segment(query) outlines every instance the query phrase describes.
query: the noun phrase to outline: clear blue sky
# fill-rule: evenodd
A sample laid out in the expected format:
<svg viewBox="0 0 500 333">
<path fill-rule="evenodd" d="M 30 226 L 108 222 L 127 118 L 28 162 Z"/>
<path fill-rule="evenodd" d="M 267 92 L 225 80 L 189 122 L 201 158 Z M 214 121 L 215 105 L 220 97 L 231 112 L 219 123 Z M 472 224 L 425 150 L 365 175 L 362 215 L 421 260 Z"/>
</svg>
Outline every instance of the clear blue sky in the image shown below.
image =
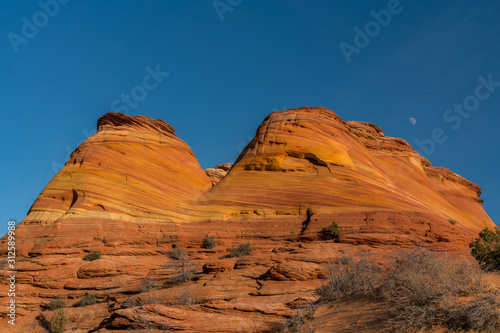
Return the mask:
<svg viewBox="0 0 500 333">
<path fill-rule="evenodd" d="M 344 119 L 374 122 L 388 135 L 404 138 L 416 148 L 415 139 L 426 143 L 432 165 L 447 167 L 480 185 L 483 190 L 484 207 L 495 222 L 500 222 L 499 168 L 500 158 L 499 122 L 500 118 L 500 87 L 481 85 L 480 76 L 500 83 L 500 4 L 497 0 L 402 1 L 258 0 L 141 1 L 117 0 L 62 1 L 56 9 L 54 0 L 42 0 L 47 14 L 36 0 L 4 1 L 0 15 L 0 102 L 1 108 L 0 225 L 4 233 L 9 219 L 22 220 L 36 197 L 87 134 L 94 133 L 97 119 L 113 107 L 132 114 L 162 119 L 173 125 L 179 137 L 190 145 L 203 168 L 234 161 L 263 119 L 272 111 L 303 106 L 323 106 L 331 109 Z M 143 81 L 148 72 L 158 70 L 162 73 L 157 82 L 148 77 L 145 90 Z M 130 108 L 120 96 L 135 93 Z M 465 103 L 470 111 L 457 111 L 452 105 Z M 437 127 L 442 129 L 435 141 L 431 134 Z"/>
</svg>

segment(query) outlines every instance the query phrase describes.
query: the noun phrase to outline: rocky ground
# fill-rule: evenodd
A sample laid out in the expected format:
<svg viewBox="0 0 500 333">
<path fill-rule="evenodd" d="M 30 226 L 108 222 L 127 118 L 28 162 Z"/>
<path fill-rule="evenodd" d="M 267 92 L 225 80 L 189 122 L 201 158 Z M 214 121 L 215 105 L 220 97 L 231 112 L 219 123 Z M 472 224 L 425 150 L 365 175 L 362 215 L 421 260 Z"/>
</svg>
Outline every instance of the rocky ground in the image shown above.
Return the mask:
<svg viewBox="0 0 500 333">
<path fill-rule="evenodd" d="M 186 255 L 179 260 L 171 257 L 173 249 L 165 247 L 155 252 L 105 253 L 100 259 L 93 261 L 82 261 L 83 255 L 54 255 L 22 260 L 18 266 L 16 299 L 18 303 L 16 332 L 42 332 L 40 325 L 40 315 L 45 313 L 48 319 L 55 312 L 45 309 L 55 298 L 64 300 L 67 306 L 64 310 L 69 320 L 67 329 L 76 332 L 122 332 L 126 329 L 160 332 L 167 329 L 193 332 L 279 332 L 282 324 L 301 313 L 304 308 L 318 300 L 316 289 L 320 286 L 325 275 L 324 265 L 347 253 L 367 252 L 383 261 L 386 256 L 398 247 L 353 245 L 332 241 L 312 241 L 278 242 L 250 240 L 253 248 L 252 254 L 240 258 L 231 256 L 230 249 L 246 240 L 237 240 L 230 242 L 219 242 L 212 250 L 186 244 Z M 339 332 L 349 332 L 348 328 L 377 327 L 377 313 L 381 311 L 380 305 L 361 300 L 351 300 L 345 304 L 335 306 L 327 305 L 319 308 L 311 325 L 319 332 L 328 332 L 333 319 Z M 95 294 L 97 298 L 96 304 L 78 308 L 77 303 L 85 294 Z M 193 270 L 193 274 L 186 283 L 175 279 L 180 273 Z M 7 327 L 5 318 L 6 310 L 2 309 L 2 327 Z M 456 252 L 467 259 L 467 252 Z M 2 282 L 8 273 L 3 271 Z"/>
</svg>

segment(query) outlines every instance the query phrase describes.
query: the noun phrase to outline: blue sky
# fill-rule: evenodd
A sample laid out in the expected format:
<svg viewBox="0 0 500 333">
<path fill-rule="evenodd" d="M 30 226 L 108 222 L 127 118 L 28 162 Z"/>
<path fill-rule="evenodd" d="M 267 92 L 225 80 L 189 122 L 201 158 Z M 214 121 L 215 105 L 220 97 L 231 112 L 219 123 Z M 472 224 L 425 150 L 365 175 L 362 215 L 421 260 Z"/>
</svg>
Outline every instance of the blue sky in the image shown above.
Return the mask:
<svg viewBox="0 0 500 333">
<path fill-rule="evenodd" d="M 177 135 L 190 145 L 203 168 L 234 160 L 253 136 L 258 125 L 272 111 L 303 106 L 323 106 L 331 109 L 344 119 L 373 122 L 382 128 L 386 135 L 404 138 L 415 148 L 425 153 L 434 165 L 446 167 L 480 185 L 483 190 L 484 207 L 494 221 L 500 222 L 499 172 L 500 150 L 498 131 L 500 116 L 500 70 L 500 3 L 496 1 L 447 1 L 401 0 L 381 1 L 211 0 L 87 1 L 6 1 L 0 13 L 0 101 L 1 109 L 0 230 L 5 231 L 9 219 L 22 220 L 36 197 L 67 159 L 70 152 L 95 130 L 97 119 L 112 108 L 165 120 L 175 128 Z M 147 81 L 148 91 L 143 80 L 150 70 L 162 72 L 157 81 Z M 135 96 L 129 106 L 121 98 L 122 94 Z M 460 112 L 453 106 L 466 103 Z M 419 149 L 415 140 L 426 145 Z"/>
</svg>

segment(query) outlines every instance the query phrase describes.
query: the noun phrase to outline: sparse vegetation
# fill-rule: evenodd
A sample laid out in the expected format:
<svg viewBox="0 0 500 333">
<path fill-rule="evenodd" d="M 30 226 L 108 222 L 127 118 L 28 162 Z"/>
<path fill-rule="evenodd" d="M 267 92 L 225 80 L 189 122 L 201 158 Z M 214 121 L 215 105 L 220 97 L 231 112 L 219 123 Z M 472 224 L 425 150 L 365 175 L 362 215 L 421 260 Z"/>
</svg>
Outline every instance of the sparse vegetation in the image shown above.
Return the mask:
<svg viewBox="0 0 500 333">
<path fill-rule="evenodd" d="M 327 264 L 327 277 L 324 283 L 317 291 L 324 301 L 334 301 L 342 297 L 361 292 L 367 295 L 375 295 L 378 287 L 381 283 L 382 276 L 382 272 L 378 267 L 375 262 L 362 253 L 356 257 L 353 253 L 346 255 L 342 255 L 338 262 Z"/>
<path fill-rule="evenodd" d="M 179 247 L 175 247 L 169 254 L 172 259 L 177 260 L 184 260 L 188 255 L 187 251 L 184 249 Z"/>
<path fill-rule="evenodd" d="M 214 237 L 208 237 L 204 239 L 203 244 L 202 243 L 203 248 L 208 249 L 213 249 L 215 247 L 216 243 Z"/>
<path fill-rule="evenodd" d="M 121 303 L 120 307 L 123 308 L 128 308 L 135 307 L 137 304 L 137 300 L 130 297 L 129 297 Z"/>
<path fill-rule="evenodd" d="M 129 331 L 139 331 L 142 333 L 165 332 L 169 332 L 174 330 L 169 326 L 163 324 L 159 324 L 152 321 L 149 321 L 148 318 L 145 318 L 141 316 L 137 316 L 134 320 L 133 324 L 129 327 L 126 329 Z"/>
<path fill-rule="evenodd" d="M 488 270 L 500 270 L 500 229 L 495 227 L 495 230 L 491 230 L 487 227 L 480 233 L 479 238 L 477 238 L 469 244 L 471 251 L 472 255 L 479 263 L 483 269 Z"/>
<path fill-rule="evenodd" d="M 50 333 L 64 333 L 66 330 L 66 326 L 68 322 L 68 319 L 64 310 L 59 309 L 53 313 L 52 317 L 48 321 L 46 314 L 40 315 L 37 319 L 40 326 Z"/>
<path fill-rule="evenodd" d="M 297 314 L 293 317 L 289 318 L 286 322 L 281 325 L 277 332 L 280 333 L 290 333 L 295 332 L 310 333 L 314 333 L 314 330 L 307 326 L 308 322 L 313 319 L 315 312 L 317 308 L 317 304 L 313 303 L 301 308 L 297 310 Z"/>
<path fill-rule="evenodd" d="M 83 257 L 83 260 L 86 261 L 92 261 L 100 259 L 102 255 L 102 253 L 98 251 L 93 251 L 95 252 L 90 253 Z"/>
<path fill-rule="evenodd" d="M 387 306 L 387 323 L 393 332 L 419 332 L 423 330 L 432 330 L 438 327 L 454 331 L 466 331 L 495 332 L 500 329 L 500 296 L 498 292 L 489 290 L 480 269 L 470 263 L 456 263 L 446 256 L 424 249 L 417 249 L 413 251 L 401 252 L 388 261 L 384 270 L 378 268 L 375 262 L 363 256 L 345 256 L 328 267 L 328 275 L 323 286 L 317 289 L 322 301 L 333 302 L 342 297 L 354 294 L 361 294 L 375 301 L 384 301 L 384 306 Z"/>
<path fill-rule="evenodd" d="M 175 263 L 168 265 L 161 266 L 164 268 L 166 268 L 174 266 L 176 270 L 175 274 L 169 278 L 169 282 L 175 284 L 187 282 L 192 280 L 195 272 L 196 268 L 193 264 L 191 258 L 185 249 L 179 247 L 175 247 L 170 253 L 170 257 L 176 261 Z"/>
<path fill-rule="evenodd" d="M 156 304 L 162 304 L 162 302 L 158 294 L 149 294 L 148 295 L 144 295 L 137 298 L 138 305 Z"/>
<path fill-rule="evenodd" d="M 243 243 L 239 245 L 238 246 L 231 249 L 231 257 L 243 257 L 247 255 L 251 255 L 253 251 L 253 248 L 251 244 L 249 243 Z"/>
<path fill-rule="evenodd" d="M 382 288 L 384 296 L 389 302 L 389 318 L 388 323 L 394 327 L 396 332 L 410 332 L 425 329 L 431 329 L 436 326 L 446 327 L 453 331 L 465 330 L 471 324 L 466 322 L 465 303 L 460 302 L 462 297 L 472 297 L 472 303 L 483 295 L 488 294 L 482 273 L 478 268 L 469 263 L 455 264 L 448 258 L 433 252 L 425 250 L 416 250 L 418 251 L 404 253 L 393 260 L 391 268 Z M 476 325 L 474 329 L 485 332 L 484 328 Z M 496 320 L 500 329 L 500 315 Z M 482 318 L 475 318 L 474 322 L 479 323 Z"/>
<path fill-rule="evenodd" d="M 148 292 L 154 290 L 156 290 L 158 287 L 158 283 L 156 280 L 149 278 L 145 278 L 142 282 L 141 287 L 141 291 L 144 292 Z"/>
<path fill-rule="evenodd" d="M 323 240 L 336 240 L 341 237 L 342 232 L 341 231 L 341 227 L 335 222 L 331 222 L 333 223 L 329 226 L 325 228 L 320 231 L 320 238 Z"/>
<path fill-rule="evenodd" d="M 455 225 L 457 222 L 456 221 L 452 219 L 448 219 L 448 222 L 453 225 Z"/>
<path fill-rule="evenodd" d="M 51 333 L 61 333 L 65 332 L 66 325 L 68 321 L 66 314 L 63 310 L 57 310 L 54 314 L 49 322 L 49 326 L 50 330 Z"/>
<path fill-rule="evenodd" d="M 83 296 L 82 296 L 78 303 L 75 306 L 82 307 L 95 304 L 96 302 L 96 295 L 94 294 L 87 294 Z"/>
<path fill-rule="evenodd" d="M 54 310 L 65 308 L 67 306 L 65 301 L 61 299 L 55 299 L 57 300 L 52 300 L 48 303 L 47 308 L 48 309 L 53 311 Z"/>
<path fill-rule="evenodd" d="M 178 305 L 188 305 L 188 306 L 196 304 L 196 300 L 195 299 L 192 295 L 189 289 L 187 289 L 181 294 L 176 303 Z"/>
<path fill-rule="evenodd" d="M 192 280 L 194 276 L 195 272 L 195 268 L 192 266 L 188 264 L 184 264 L 180 266 L 179 267 L 178 272 L 169 279 L 170 282 L 175 284 L 187 282 Z"/>
</svg>

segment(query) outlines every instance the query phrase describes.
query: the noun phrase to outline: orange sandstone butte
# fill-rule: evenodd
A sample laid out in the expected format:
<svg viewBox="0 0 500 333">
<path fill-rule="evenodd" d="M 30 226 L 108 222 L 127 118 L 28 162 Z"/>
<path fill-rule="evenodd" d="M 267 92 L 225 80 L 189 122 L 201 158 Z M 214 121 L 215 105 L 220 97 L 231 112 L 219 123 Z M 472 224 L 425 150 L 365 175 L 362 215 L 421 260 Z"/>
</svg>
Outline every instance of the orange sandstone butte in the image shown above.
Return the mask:
<svg viewBox="0 0 500 333">
<path fill-rule="evenodd" d="M 164 121 L 110 112 L 99 119 L 97 133 L 86 140 L 74 151 L 65 165 L 43 190 L 18 228 L 19 251 L 32 255 L 78 249 L 152 245 L 174 241 L 199 239 L 209 235 L 225 238 L 250 237 L 314 239 L 317 232 L 335 220 L 345 230 L 341 241 L 355 244 L 466 243 L 486 226 L 494 225 L 483 209 L 479 186 L 444 168 L 434 167 L 403 139 L 386 137 L 380 128 L 373 124 L 343 120 L 330 110 L 320 107 L 304 107 L 271 113 L 258 128 L 255 136 L 232 166 L 228 164 L 215 169 L 202 170 L 191 149 L 175 135 L 174 129 Z"/>
<path fill-rule="evenodd" d="M 71 329 L 111 332 L 147 322 L 158 328 L 163 324 L 189 332 L 245 332 L 266 331 L 294 315 L 296 307 L 315 301 L 312 294 L 325 274 L 321 265 L 335 258 L 344 250 L 356 248 L 382 254 L 396 247 L 424 244 L 437 248 L 466 251 L 468 242 L 485 227 L 495 226 L 482 207 L 481 190 L 477 185 L 445 168 L 433 167 L 402 139 L 385 136 L 379 127 L 368 123 L 343 120 L 330 110 L 320 107 L 304 107 L 271 113 L 258 128 L 255 136 L 233 164 L 224 164 L 203 171 L 192 151 L 165 121 L 110 112 L 98 120 L 98 131 L 76 148 L 65 165 L 44 188 L 16 230 L 17 256 L 26 259 L 16 264 L 18 317 L 25 330 L 29 331 L 43 307 L 50 299 L 63 298 L 72 306 L 86 293 L 97 294 L 97 304 L 82 308 L 67 308 Z M 169 282 L 179 263 L 165 255 L 175 246 L 185 247 L 195 270 L 195 280 L 173 287 Z M 342 227 L 342 236 L 336 242 L 319 240 L 318 233 L 334 221 Z M 254 247 L 253 257 L 228 258 L 231 247 L 249 241 Z M 81 258 L 90 251 L 102 251 L 103 258 L 89 263 Z M 215 237 L 215 249 L 204 249 L 201 244 L 206 237 Z M 145 290 L 143 281 L 155 281 L 161 290 Z M 6 286 L 7 270 L 0 270 L 2 288 Z M 5 308 L 0 310 L 2 328 L 6 326 Z M 6 255 L 7 239 L 4 235 L 0 252 Z M 1 293 L 0 301 L 7 302 L 6 293 Z"/>
</svg>

